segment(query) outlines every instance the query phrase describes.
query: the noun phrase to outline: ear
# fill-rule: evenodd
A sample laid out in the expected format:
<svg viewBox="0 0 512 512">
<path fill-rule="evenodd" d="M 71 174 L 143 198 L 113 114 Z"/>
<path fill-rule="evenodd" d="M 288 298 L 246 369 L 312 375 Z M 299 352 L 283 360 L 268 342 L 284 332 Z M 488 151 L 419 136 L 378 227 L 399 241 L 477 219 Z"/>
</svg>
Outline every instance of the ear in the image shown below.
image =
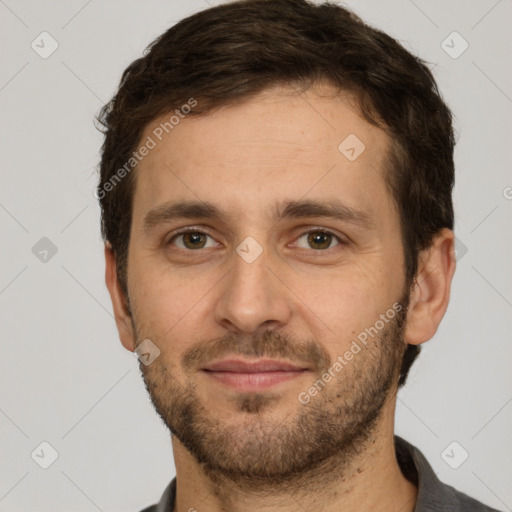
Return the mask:
<svg viewBox="0 0 512 512">
<path fill-rule="evenodd" d="M 108 288 L 113 306 L 114 314 L 117 327 L 122 345 L 128 350 L 133 352 L 135 348 L 135 338 L 133 330 L 133 326 L 130 312 L 127 303 L 127 299 L 119 283 L 117 275 L 117 266 L 114 252 L 109 242 L 105 243 L 105 260 L 106 264 L 105 275 L 105 281 Z"/>
<path fill-rule="evenodd" d="M 429 340 L 433 337 L 447 309 L 449 301 L 451 284 L 456 266 L 453 231 L 447 228 L 443 228 L 436 235 L 431 246 L 420 253 L 418 270 L 411 296 L 405 331 L 405 339 L 408 344 L 417 345 Z"/>
</svg>

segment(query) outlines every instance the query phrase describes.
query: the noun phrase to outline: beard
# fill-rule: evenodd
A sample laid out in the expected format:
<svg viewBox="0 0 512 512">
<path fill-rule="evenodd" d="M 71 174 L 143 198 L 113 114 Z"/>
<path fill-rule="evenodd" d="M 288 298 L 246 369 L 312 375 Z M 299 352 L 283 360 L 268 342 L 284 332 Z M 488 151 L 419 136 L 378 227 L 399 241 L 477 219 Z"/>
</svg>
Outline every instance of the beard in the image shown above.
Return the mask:
<svg viewBox="0 0 512 512">
<path fill-rule="evenodd" d="M 307 403 L 298 399 L 299 392 L 305 392 L 331 368 L 339 355 L 331 357 L 321 344 L 312 340 L 295 340 L 282 332 L 270 330 L 248 337 L 230 332 L 219 339 L 197 343 L 184 352 L 179 365 L 170 366 L 162 355 L 149 366 L 139 364 L 147 391 L 156 410 L 172 434 L 200 465 L 215 487 L 225 489 L 230 486 L 255 492 L 303 492 L 322 488 L 331 482 L 346 478 L 357 469 L 357 459 L 378 437 L 378 425 L 387 401 L 396 389 L 406 343 L 404 337 L 409 294 L 405 292 L 398 302 L 402 307 L 384 327 L 365 344 L 341 370 Z M 281 358 L 313 368 L 310 380 L 294 394 L 288 392 L 239 392 L 229 395 L 229 407 L 223 406 L 221 415 L 210 411 L 204 395 L 206 385 L 198 386 L 196 373 L 204 364 L 229 354 L 256 357 Z M 152 334 L 138 331 L 136 322 L 132 320 L 138 343 Z M 344 343 L 340 343 L 340 357 L 347 349 Z M 166 344 L 156 341 L 160 348 Z M 219 393 L 222 402 L 226 398 Z"/>
</svg>

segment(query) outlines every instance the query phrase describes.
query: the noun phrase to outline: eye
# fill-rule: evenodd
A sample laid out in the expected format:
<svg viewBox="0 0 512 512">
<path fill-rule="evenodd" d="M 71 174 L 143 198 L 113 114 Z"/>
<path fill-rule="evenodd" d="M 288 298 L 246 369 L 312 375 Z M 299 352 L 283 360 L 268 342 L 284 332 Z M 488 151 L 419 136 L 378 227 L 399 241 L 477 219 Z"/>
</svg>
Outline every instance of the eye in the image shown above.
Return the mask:
<svg viewBox="0 0 512 512">
<path fill-rule="evenodd" d="M 196 229 L 186 229 L 174 234 L 166 244 L 173 245 L 181 249 L 191 251 L 207 248 L 214 247 L 218 244 L 211 236 L 204 232 Z M 324 251 L 341 244 L 346 244 L 340 237 L 328 231 L 321 229 L 317 229 L 306 232 L 297 239 L 296 244 L 299 247 L 305 249 L 314 249 L 318 251 Z"/>
<path fill-rule="evenodd" d="M 328 231 L 322 230 L 313 230 L 305 233 L 297 239 L 297 246 L 305 249 L 312 248 L 316 250 L 324 250 L 329 249 L 337 245 L 344 243 L 339 237 Z M 306 245 L 301 245 L 300 240 L 304 239 Z M 336 242 L 333 246 L 332 242 Z"/>
<path fill-rule="evenodd" d="M 186 250 L 194 250 L 206 248 L 210 247 L 214 247 L 216 243 L 208 234 L 198 230 L 186 230 L 180 232 L 176 234 L 170 239 L 169 238 L 168 244 L 172 245 L 176 245 L 178 248 Z M 214 242 L 207 246 L 207 240 L 208 238 Z M 175 244 L 174 241 L 179 241 Z"/>
</svg>

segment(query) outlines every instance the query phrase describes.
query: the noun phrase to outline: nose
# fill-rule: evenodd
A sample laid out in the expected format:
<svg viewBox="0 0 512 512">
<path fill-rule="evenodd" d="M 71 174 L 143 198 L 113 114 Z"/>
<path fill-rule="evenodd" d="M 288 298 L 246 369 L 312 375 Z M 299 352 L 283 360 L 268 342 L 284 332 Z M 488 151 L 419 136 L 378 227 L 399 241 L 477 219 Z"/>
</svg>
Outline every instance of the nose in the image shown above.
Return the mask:
<svg viewBox="0 0 512 512">
<path fill-rule="evenodd" d="M 292 295 L 275 274 L 279 274 L 276 270 L 267 268 L 269 263 L 266 250 L 256 260 L 249 263 L 235 252 L 233 267 L 222 281 L 223 285 L 218 291 L 214 313 L 216 322 L 232 332 L 256 333 L 260 330 L 281 328 L 289 322 L 292 310 L 291 305 Z"/>
</svg>

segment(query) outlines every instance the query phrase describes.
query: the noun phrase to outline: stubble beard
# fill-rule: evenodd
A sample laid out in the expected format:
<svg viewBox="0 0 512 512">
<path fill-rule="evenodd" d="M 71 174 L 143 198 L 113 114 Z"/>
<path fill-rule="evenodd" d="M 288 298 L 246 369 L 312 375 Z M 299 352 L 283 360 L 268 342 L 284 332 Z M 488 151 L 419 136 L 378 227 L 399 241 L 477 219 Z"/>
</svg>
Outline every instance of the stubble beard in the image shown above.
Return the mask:
<svg viewBox="0 0 512 512">
<path fill-rule="evenodd" d="M 291 399 L 284 405 L 279 394 L 270 392 L 240 393 L 232 401 L 232 420 L 218 419 L 198 397 L 197 386 L 189 377 L 184 381 L 185 372 L 170 371 L 161 356 L 150 366 L 140 365 L 145 385 L 155 409 L 178 442 L 188 450 L 216 486 L 229 486 L 257 492 L 302 491 L 322 488 L 332 481 L 347 478 L 356 470 L 357 459 L 376 438 L 385 404 L 397 383 L 405 347 L 404 330 L 409 296 L 405 294 L 399 302 L 403 307 L 374 338 L 370 339 L 345 367 L 306 404 L 300 404 L 296 393 L 286 395 Z M 251 356 L 282 357 L 296 360 L 299 353 L 304 361 L 315 360 L 317 370 L 305 388 L 297 391 L 305 391 L 332 366 L 331 357 L 317 343 L 293 341 L 276 331 L 266 331 L 241 343 L 232 333 L 208 346 L 213 348 L 207 354 L 202 343 L 184 355 L 182 362 L 191 367 L 198 360 L 237 347 L 236 353 Z M 134 322 L 138 344 L 146 337 L 138 331 Z M 291 409 L 286 416 L 278 413 L 284 407 Z"/>
</svg>

